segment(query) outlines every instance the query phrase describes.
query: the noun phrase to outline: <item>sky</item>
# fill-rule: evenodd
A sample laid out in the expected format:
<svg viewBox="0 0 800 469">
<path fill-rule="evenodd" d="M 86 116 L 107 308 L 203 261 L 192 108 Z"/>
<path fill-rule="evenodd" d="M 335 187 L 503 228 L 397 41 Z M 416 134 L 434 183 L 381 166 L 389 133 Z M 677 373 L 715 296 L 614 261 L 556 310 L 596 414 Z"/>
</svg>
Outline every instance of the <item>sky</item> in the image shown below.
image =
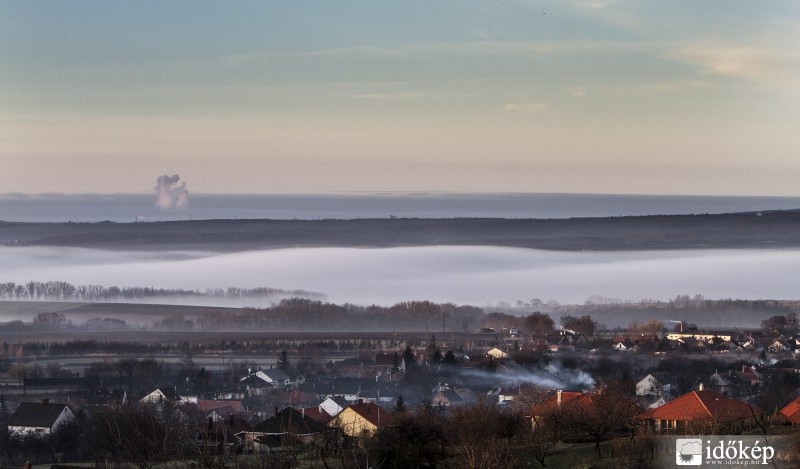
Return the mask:
<svg viewBox="0 0 800 469">
<path fill-rule="evenodd" d="M 532 1 L 251 1 L 54 1 L 24 2 L 0 0 L 0 193 L 151 193 L 160 174 L 179 174 L 191 193 L 327 193 L 373 191 L 525 192 L 727 195 L 798 195 L 800 132 L 800 1 L 664 1 L 632 0 Z"/>
</svg>

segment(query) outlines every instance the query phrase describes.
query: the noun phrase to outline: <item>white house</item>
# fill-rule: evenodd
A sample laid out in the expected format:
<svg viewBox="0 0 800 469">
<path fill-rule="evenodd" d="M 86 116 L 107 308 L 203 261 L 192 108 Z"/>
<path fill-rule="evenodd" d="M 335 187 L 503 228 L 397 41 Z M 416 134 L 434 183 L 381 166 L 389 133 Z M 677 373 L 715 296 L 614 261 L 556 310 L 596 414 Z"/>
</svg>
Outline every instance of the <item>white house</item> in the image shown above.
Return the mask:
<svg viewBox="0 0 800 469">
<path fill-rule="evenodd" d="M 140 403 L 158 403 L 167 401 L 176 402 L 180 401 L 180 397 L 178 396 L 175 387 L 163 387 L 156 389 L 139 400 Z"/>
<path fill-rule="evenodd" d="M 647 374 L 643 379 L 636 383 L 636 396 L 662 396 L 671 390 L 671 386 L 663 375 L 656 376 L 652 374 Z"/>
<path fill-rule="evenodd" d="M 497 348 L 493 348 L 487 352 L 487 355 L 496 359 L 502 359 L 509 358 L 509 355 L 501 350 Z"/>
<path fill-rule="evenodd" d="M 348 401 L 342 396 L 331 396 L 322 401 L 319 405 L 319 409 L 331 416 L 335 416 L 339 414 L 342 410 L 353 403 L 353 401 Z"/>
<path fill-rule="evenodd" d="M 64 404 L 49 403 L 46 398 L 41 402 L 25 402 L 20 404 L 8 421 L 8 430 L 10 434 L 22 435 L 31 433 L 44 436 L 56 431 L 62 426 L 77 418 L 68 405 Z"/>
<path fill-rule="evenodd" d="M 291 383 L 291 378 L 279 368 L 271 368 L 266 370 L 259 369 L 259 370 L 241 379 L 240 382 L 245 382 L 248 384 L 255 384 L 261 382 L 261 383 L 273 386 L 289 386 Z"/>
</svg>

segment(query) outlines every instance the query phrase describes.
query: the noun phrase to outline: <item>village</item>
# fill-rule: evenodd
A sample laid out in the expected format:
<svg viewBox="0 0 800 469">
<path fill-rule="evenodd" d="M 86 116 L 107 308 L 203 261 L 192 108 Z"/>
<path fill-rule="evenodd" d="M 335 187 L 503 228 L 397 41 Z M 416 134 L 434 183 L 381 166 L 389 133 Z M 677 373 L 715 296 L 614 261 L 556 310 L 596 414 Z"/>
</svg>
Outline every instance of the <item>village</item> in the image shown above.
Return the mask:
<svg viewBox="0 0 800 469">
<path fill-rule="evenodd" d="M 634 462 L 644 468 L 653 457 L 654 438 L 660 435 L 739 434 L 789 434 L 800 440 L 800 343 L 794 316 L 769 318 L 758 331 L 707 331 L 682 322 L 673 328 L 655 320 L 633 324 L 625 331 L 598 331 L 590 316 L 562 318 L 560 328 L 545 314 L 536 312 L 503 331 L 483 328 L 468 342 L 454 343 L 435 336 L 404 341 L 395 333 L 390 340 L 363 341 L 348 357 L 324 361 L 311 344 L 275 352 L 274 360 L 231 362 L 227 370 L 205 368 L 202 356 L 188 354 L 180 363 L 167 363 L 155 357 L 101 359 L 74 375 L 51 365 L 0 386 L 0 418 L 4 427 L 0 465 L 67 463 L 92 461 L 104 465 L 130 463 L 143 468 L 170 461 L 192 461 L 201 467 L 358 467 L 367 460 L 410 461 L 406 468 L 450 464 L 454 467 L 515 467 L 526 462 L 544 467 L 559 467 L 568 453 L 582 455 L 583 461 Z M 15 345 L 4 344 L 4 357 L 20 357 Z"/>
</svg>

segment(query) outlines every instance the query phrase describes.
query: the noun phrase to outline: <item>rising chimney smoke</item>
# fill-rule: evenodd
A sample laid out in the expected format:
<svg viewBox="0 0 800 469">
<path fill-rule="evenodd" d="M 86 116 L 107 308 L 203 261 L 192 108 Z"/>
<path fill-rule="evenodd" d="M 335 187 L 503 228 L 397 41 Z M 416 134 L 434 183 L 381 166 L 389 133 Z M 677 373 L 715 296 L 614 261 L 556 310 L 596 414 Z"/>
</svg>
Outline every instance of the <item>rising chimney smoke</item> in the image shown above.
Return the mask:
<svg viewBox="0 0 800 469">
<path fill-rule="evenodd" d="M 177 175 L 163 175 L 158 178 L 154 189 L 157 195 L 156 206 L 162 209 L 181 208 L 188 206 L 188 193 L 185 182 L 179 185 L 180 177 Z"/>
</svg>

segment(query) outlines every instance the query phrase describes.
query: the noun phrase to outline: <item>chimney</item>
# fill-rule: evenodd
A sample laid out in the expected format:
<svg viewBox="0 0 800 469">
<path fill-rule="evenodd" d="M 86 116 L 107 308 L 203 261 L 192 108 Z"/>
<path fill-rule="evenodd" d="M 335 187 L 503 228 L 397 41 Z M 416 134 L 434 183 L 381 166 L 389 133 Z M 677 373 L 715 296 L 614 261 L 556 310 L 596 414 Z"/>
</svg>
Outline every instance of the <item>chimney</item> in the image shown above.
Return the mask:
<svg viewBox="0 0 800 469">
<path fill-rule="evenodd" d="M 359 404 L 363 404 L 364 402 L 364 400 L 362 399 L 358 399 L 357 403 Z"/>
<path fill-rule="evenodd" d="M 701 383 L 699 385 L 699 389 L 697 390 L 701 391 L 704 390 L 704 386 L 703 383 Z"/>
<path fill-rule="evenodd" d="M 557 400 L 557 406 L 560 407 L 562 402 L 562 390 L 557 390 L 556 396 Z"/>
<path fill-rule="evenodd" d="M 232 412 L 229 418 L 229 425 L 232 426 L 234 425 L 234 415 Z"/>
<path fill-rule="evenodd" d="M 49 405 L 49 399 L 47 398 L 43 398 L 41 401 L 43 406 L 45 406 L 45 407 Z"/>
<path fill-rule="evenodd" d="M 273 416 L 277 416 L 278 412 L 278 406 L 276 405 L 274 406 L 273 407 Z"/>
</svg>

